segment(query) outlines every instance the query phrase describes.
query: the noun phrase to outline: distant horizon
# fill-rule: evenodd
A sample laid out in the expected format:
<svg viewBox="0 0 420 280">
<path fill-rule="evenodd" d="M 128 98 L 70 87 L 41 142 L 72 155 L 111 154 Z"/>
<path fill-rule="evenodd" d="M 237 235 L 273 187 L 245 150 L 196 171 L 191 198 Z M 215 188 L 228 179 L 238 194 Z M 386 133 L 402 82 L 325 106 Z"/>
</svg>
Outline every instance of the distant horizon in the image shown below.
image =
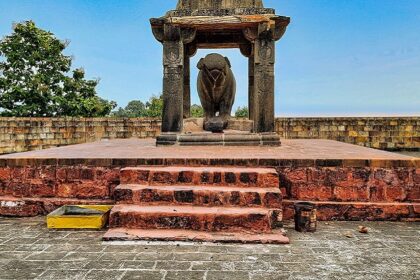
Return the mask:
<svg viewBox="0 0 420 280">
<path fill-rule="evenodd" d="M 265 7 L 276 8 L 276 14 L 290 16 L 291 23 L 283 38 L 276 44 L 276 117 L 353 117 L 420 116 L 420 1 L 374 0 L 333 1 L 321 0 L 306 1 L 302 0 L 264 0 Z M 124 107 L 131 100 L 147 101 L 150 96 L 160 94 L 162 90 L 162 46 L 152 35 L 148 18 L 162 16 L 167 11 L 175 8 L 177 1 L 157 0 L 153 1 L 133 0 L 118 1 L 114 0 L 90 1 L 78 0 L 66 1 L 44 0 L 26 0 L 16 1 L 0 0 L 0 37 L 11 34 L 13 22 L 32 20 L 41 28 L 53 32 L 59 39 L 71 41 L 64 54 L 74 56 L 73 68 L 81 67 L 85 69 L 87 78 L 100 78 L 98 93 L 103 98 L 116 101 L 119 107 Z M 247 106 L 247 60 L 236 50 L 216 50 L 230 59 L 238 84 L 238 89 L 233 111 L 239 106 Z M 192 103 L 200 104 L 196 89 L 197 63 L 200 58 L 215 50 L 200 50 L 191 60 L 191 77 Z"/>
</svg>

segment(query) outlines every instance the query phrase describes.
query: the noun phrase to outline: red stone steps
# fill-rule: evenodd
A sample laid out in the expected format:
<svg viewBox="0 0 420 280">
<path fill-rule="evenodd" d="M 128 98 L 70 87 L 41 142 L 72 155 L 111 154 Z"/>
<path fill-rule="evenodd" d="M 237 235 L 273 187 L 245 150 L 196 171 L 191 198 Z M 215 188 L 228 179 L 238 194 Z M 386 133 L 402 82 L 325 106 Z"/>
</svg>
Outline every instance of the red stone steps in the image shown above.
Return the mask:
<svg viewBox="0 0 420 280">
<path fill-rule="evenodd" d="M 122 169 L 120 175 L 120 184 L 136 184 L 159 185 L 207 185 L 220 186 L 265 187 L 279 187 L 279 180 L 278 175 L 275 169 L 267 168 L 248 168 L 226 167 L 182 167 L 177 166 L 173 167 L 134 167 Z"/>
<path fill-rule="evenodd" d="M 201 186 L 152 186 L 127 184 L 127 185 L 118 185 L 114 191 L 114 197 L 119 204 L 162 205 L 184 205 L 207 206 L 219 206 L 258 207 L 277 208 L 281 209 L 282 205 L 282 196 L 279 188 L 255 188 L 233 187 L 211 186 L 207 185 Z"/>
<path fill-rule="evenodd" d="M 117 228 L 122 227 L 136 229 L 184 229 L 200 231 L 239 231 L 243 230 L 263 233 L 267 233 L 276 228 L 281 220 L 281 210 L 260 208 L 220 207 L 179 206 L 147 206 L 120 204 L 113 207 L 110 216 L 110 228 Z"/>
<path fill-rule="evenodd" d="M 120 185 L 115 188 L 113 195 L 117 203 L 111 211 L 109 224 L 110 229 L 103 239 L 107 240 L 189 240 L 223 242 L 265 243 L 288 243 L 288 240 L 279 229 L 282 225 L 282 196 L 280 188 L 278 175 L 275 169 L 270 168 L 207 167 L 152 166 L 123 168 L 120 173 Z"/>
<path fill-rule="evenodd" d="M 274 244 L 289 244 L 289 239 L 284 234 L 282 230 L 274 230 L 270 233 L 227 232 L 208 232 L 188 230 L 166 230 L 162 229 L 158 230 L 152 229 L 137 229 L 117 228 L 113 228 L 106 233 L 103 238 L 106 241 L 137 241 L 141 240 L 150 241 L 183 241 L 206 242 L 235 243 L 251 243 Z"/>
</svg>

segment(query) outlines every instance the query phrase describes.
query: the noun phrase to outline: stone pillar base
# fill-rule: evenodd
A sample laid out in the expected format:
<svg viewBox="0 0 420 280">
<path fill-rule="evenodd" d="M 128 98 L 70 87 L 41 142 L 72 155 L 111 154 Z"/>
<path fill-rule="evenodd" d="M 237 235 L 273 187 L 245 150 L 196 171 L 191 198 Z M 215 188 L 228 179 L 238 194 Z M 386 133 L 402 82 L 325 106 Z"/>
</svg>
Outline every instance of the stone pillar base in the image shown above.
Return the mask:
<svg viewBox="0 0 420 280">
<path fill-rule="evenodd" d="M 157 137 L 156 144 L 158 146 L 172 145 L 189 146 L 263 146 L 280 146 L 281 144 L 280 137 L 275 133 L 209 133 L 204 132 L 202 133 L 190 133 L 188 134 L 184 133 L 180 134 L 170 133 L 163 133 Z"/>
</svg>

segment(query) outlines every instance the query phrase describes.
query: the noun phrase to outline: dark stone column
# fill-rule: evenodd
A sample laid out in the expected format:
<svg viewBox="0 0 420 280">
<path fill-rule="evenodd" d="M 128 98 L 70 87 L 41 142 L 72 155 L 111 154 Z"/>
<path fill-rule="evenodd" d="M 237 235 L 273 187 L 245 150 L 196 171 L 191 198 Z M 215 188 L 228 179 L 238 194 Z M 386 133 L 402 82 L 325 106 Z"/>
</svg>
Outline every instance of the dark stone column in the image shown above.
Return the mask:
<svg viewBox="0 0 420 280">
<path fill-rule="evenodd" d="M 248 59 L 248 102 L 249 118 L 250 120 L 254 120 L 254 104 L 256 104 L 255 100 L 254 99 L 254 57 L 252 54 Z"/>
<path fill-rule="evenodd" d="M 184 71 L 183 67 L 184 61 L 184 46 L 180 34 L 180 28 L 165 25 L 164 32 L 165 34 L 163 44 L 163 64 L 164 68 L 163 87 L 163 105 L 162 128 L 162 132 L 181 132 L 183 123 L 183 99 Z"/>
<path fill-rule="evenodd" d="M 249 59 L 249 74 L 250 78 L 249 87 L 249 101 L 250 119 L 254 121 L 254 132 L 274 132 L 275 126 L 275 116 L 274 85 L 275 79 L 274 75 L 275 53 L 275 41 L 279 40 L 284 34 L 291 19 L 286 20 L 278 18 L 273 26 L 266 23 L 261 23 L 257 26 L 243 29 L 243 34 L 246 39 L 252 43 L 252 53 Z"/>
<path fill-rule="evenodd" d="M 179 27 L 165 24 L 163 30 L 162 42 L 163 44 L 163 64 L 164 68 L 163 89 L 163 105 L 162 128 L 162 132 L 173 132 L 177 133 L 182 132 L 184 112 L 184 92 L 185 74 L 184 70 L 185 56 L 185 44 L 190 43 L 195 37 L 195 29 L 182 29 Z M 154 32 L 155 36 L 159 35 L 158 32 Z"/>
<path fill-rule="evenodd" d="M 254 102 L 253 111 L 254 128 L 256 132 L 273 132 L 274 130 L 275 115 L 274 104 L 274 73 L 275 51 L 275 41 L 268 36 L 264 37 L 256 38 L 254 45 L 254 74 L 253 97 Z"/>
<path fill-rule="evenodd" d="M 191 110 L 190 112 L 191 104 L 191 95 L 190 72 L 190 58 L 196 54 L 197 50 L 197 46 L 193 42 L 188 44 L 184 45 L 184 79 L 183 112 L 184 118 L 188 118 L 191 117 Z M 195 31 L 191 30 L 186 30 L 182 32 L 184 36 L 184 41 L 190 42 L 195 36 Z"/>
<path fill-rule="evenodd" d="M 189 118 L 191 114 L 190 112 L 191 104 L 190 80 L 190 58 L 187 53 L 186 51 L 184 54 L 184 78 L 183 99 L 183 117 L 185 118 Z"/>
</svg>

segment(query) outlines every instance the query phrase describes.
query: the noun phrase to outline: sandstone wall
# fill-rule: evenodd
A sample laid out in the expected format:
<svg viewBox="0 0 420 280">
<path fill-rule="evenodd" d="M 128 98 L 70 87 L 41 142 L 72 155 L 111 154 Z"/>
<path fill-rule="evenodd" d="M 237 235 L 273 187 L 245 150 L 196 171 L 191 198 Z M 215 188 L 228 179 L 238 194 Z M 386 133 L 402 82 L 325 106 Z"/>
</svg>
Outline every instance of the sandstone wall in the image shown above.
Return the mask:
<svg viewBox="0 0 420 280">
<path fill-rule="evenodd" d="M 160 120 L 152 119 L 139 119 L 135 118 L 131 119 L 105 118 L 0 118 L 0 154 L 43 149 L 53 147 L 96 141 L 102 139 L 127 138 L 133 137 L 142 138 L 156 137 L 160 130 Z"/>
<path fill-rule="evenodd" d="M 336 140 L 348 143 L 374 148 L 386 150 L 397 150 L 399 149 L 416 150 L 420 149 L 420 117 L 344 117 L 336 118 L 333 117 L 329 118 L 277 118 L 276 123 L 276 129 L 282 138 L 296 139 L 301 138 L 308 139 L 312 138 Z"/>
<path fill-rule="evenodd" d="M 26 151 L 95 141 L 105 138 L 109 139 L 134 137 L 141 138 L 156 137 L 160 130 L 160 120 L 150 119 L 82 118 L 0 118 L 0 154 Z M 277 118 L 276 123 L 277 132 L 284 138 L 314 138 L 331 139 L 364 146 L 388 150 L 399 149 L 420 149 L 420 117 L 388 117 L 384 118 L 348 117 L 341 118 Z"/>
</svg>

